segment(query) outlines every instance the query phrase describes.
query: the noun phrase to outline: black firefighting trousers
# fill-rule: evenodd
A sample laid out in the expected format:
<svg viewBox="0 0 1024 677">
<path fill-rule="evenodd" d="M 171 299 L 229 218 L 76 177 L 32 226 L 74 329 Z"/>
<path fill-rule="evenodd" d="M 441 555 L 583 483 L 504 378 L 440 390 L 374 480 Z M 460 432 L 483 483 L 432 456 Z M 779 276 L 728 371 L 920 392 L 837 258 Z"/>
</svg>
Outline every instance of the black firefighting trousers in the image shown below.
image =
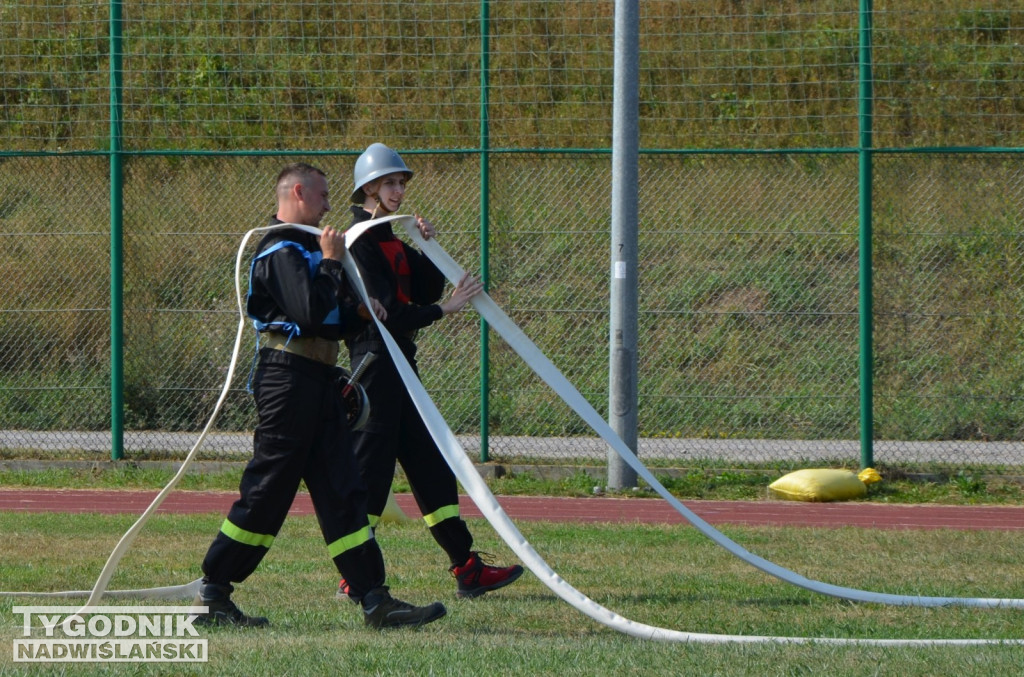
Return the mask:
<svg viewBox="0 0 1024 677">
<path fill-rule="evenodd" d="M 468 559 L 473 543 L 472 535 L 459 514 L 457 484 L 456 479 L 417 411 L 384 344 L 364 343 L 354 345 L 351 354 L 353 368 L 360 363 L 367 349 L 377 353 L 377 357 L 369 366 L 360 381 L 365 389 L 370 403 L 370 418 L 362 429 L 353 433 L 353 449 L 363 478 L 369 489 L 368 510 L 372 524 L 376 524 L 385 508 L 394 475 L 396 461 L 401 464 L 416 501 L 433 537 L 446 553 L 453 565 L 461 565 Z M 416 352 L 413 347 L 404 351 L 407 357 Z M 414 358 L 410 363 L 419 376 Z"/>
<path fill-rule="evenodd" d="M 302 479 L 307 486 L 331 559 L 357 596 L 385 583 L 384 560 L 367 518 L 367 491 L 351 450 L 351 438 L 337 381 L 337 368 L 282 351 L 264 348 L 252 382 L 259 421 L 254 433 L 254 453 L 241 478 L 240 493 L 206 555 L 202 567 L 206 581 L 221 584 L 244 581 L 257 567 L 279 532 Z"/>
</svg>

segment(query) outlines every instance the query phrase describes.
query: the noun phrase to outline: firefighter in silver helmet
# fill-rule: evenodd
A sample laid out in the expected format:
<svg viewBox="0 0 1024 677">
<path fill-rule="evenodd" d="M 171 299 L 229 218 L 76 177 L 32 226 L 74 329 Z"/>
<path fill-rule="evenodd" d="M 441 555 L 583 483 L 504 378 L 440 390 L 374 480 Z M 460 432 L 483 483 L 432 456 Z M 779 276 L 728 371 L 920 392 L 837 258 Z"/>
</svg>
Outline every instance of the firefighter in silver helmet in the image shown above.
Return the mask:
<svg viewBox="0 0 1024 677">
<path fill-rule="evenodd" d="M 369 488 L 368 513 L 372 525 L 377 524 L 386 504 L 397 461 L 401 465 L 431 534 L 448 556 L 449 570 L 456 581 L 456 596 L 470 599 L 514 582 L 524 572 L 522 566 L 494 567 L 473 546 L 473 538 L 459 511 L 456 479 L 418 413 L 374 324 L 370 326 L 346 343 L 353 366 L 360 363 L 366 353 L 378 354 L 360 378 L 370 402 L 369 420 L 353 437 L 353 449 L 363 477 Z M 444 302 L 445 277 L 426 256 L 397 238 L 389 221 L 370 228 L 349 247 L 371 296 L 379 300 L 388 314 L 384 323 L 416 371 L 416 332 L 459 310 L 484 289 L 482 282 L 467 272 Z M 381 143 L 373 143 L 357 159 L 354 170 L 352 224 L 399 213 L 412 172 L 396 151 Z M 437 235 L 434 225 L 417 214 L 417 227 L 426 240 Z M 338 595 L 356 598 L 346 579 L 340 581 Z"/>
</svg>

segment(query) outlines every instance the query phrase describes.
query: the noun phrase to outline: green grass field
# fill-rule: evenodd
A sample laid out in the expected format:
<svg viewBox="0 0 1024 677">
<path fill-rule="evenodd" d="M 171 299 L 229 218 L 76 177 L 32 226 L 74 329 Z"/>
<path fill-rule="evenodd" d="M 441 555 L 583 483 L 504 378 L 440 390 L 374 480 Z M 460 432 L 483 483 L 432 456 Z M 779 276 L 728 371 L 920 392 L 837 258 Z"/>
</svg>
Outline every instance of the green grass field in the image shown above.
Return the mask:
<svg viewBox="0 0 1024 677">
<path fill-rule="evenodd" d="M 890 503 L 934 503 L 960 505 L 991 504 L 1019 505 L 1024 503 L 1024 486 L 1017 468 L 992 468 L 975 472 L 963 471 L 953 473 L 941 468 L 923 468 L 927 472 L 911 476 L 906 469 L 877 466 L 884 480 L 869 486 L 865 500 Z M 651 466 L 652 473 L 673 496 L 687 500 L 765 500 L 768 496 L 767 485 L 793 469 L 784 464 L 739 466 L 725 463 L 681 469 Z M 170 481 L 177 469 L 153 467 L 129 461 L 85 469 L 54 466 L 42 469 L 0 469 L 0 487 L 158 490 Z M 487 476 L 485 480 L 495 495 L 589 496 L 606 476 L 601 468 L 578 461 L 559 474 L 543 466 L 509 472 L 501 477 Z M 235 467 L 214 472 L 188 473 L 178 482 L 177 489 L 205 491 L 237 491 L 242 464 Z M 409 492 L 409 486 L 400 470 L 392 487 L 398 493 Z M 624 490 L 619 495 L 650 497 L 657 495 L 649 487 L 640 491 Z M 31 455 L 0 452 L 0 459 L 10 458 L 14 462 L 32 460 Z"/>
<path fill-rule="evenodd" d="M 561 601 L 530 572 L 508 589 L 472 601 L 457 600 L 441 554 L 420 524 L 384 524 L 378 531 L 395 595 L 420 604 L 438 598 L 448 606 L 448 617 L 422 629 L 378 632 L 363 627 L 357 607 L 334 600 L 335 577 L 313 517 L 291 518 L 257 572 L 238 588 L 234 598 L 245 611 L 268 616 L 273 625 L 265 631 L 208 630 L 209 664 L 49 665 L 14 664 L 7 650 L 0 651 L 0 674 L 419 675 L 897 675 L 901 677 L 947 675 L 1017 675 L 1024 669 L 1024 652 L 1019 646 L 899 647 L 762 644 L 659 643 L 629 637 L 602 626 Z M 634 621 L 694 633 L 823 638 L 1018 639 L 1022 636 L 1021 610 L 923 609 L 849 603 L 791 587 L 739 561 L 689 527 L 526 523 L 518 526 L 534 547 L 565 580 L 602 605 Z M 723 531 L 750 551 L 806 576 L 834 584 L 900 594 L 1024 598 L 1024 533 L 1000 532 L 920 531 L 735 527 Z M 5 590 L 90 589 L 108 554 L 135 516 L 115 516 L 0 513 L 0 579 Z M 199 576 L 199 563 L 223 516 L 157 516 L 145 527 L 110 583 L 113 589 L 185 583 Z M 478 547 L 504 561 L 515 558 L 485 522 L 472 521 Z M 0 618 L 0 638 L 6 646 L 22 632 L 13 613 Z M 26 597 L 18 605 L 56 602 Z"/>
</svg>

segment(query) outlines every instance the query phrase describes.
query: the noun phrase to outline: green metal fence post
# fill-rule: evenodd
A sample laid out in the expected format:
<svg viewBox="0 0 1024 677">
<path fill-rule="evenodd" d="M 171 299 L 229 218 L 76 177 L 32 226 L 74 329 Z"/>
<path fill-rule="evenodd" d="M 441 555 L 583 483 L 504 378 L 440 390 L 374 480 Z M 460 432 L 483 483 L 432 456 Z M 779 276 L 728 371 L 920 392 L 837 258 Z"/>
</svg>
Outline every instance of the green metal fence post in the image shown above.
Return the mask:
<svg viewBox="0 0 1024 677">
<path fill-rule="evenodd" d="M 122 458 L 124 449 L 123 406 L 123 236 L 122 228 L 123 180 L 121 145 L 122 45 L 122 0 L 110 0 L 110 96 L 110 138 L 109 143 L 110 165 L 110 263 L 111 399 L 111 457 L 115 460 Z"/>
<path fill-rule="evenodd" d="M 489 279 L 489 121 L 488 113 L 489 99 L 488 93 L 489 75 L 489 0 L 481 0 L 481 78 L 480 111 L 480 169 L 481 173 L 480 220 L 480 235 L 481 277 L 486 292 Z M 480 462 L 487 462 L 489 458 L 489 332 L 487 320 L 480 318 L 480 393 L 481 397 L 480 410 Z"/>
<path fill-rule="evenodd" d="M 860 425 L 861 467 L 865 468 L 873 466 L 873 361 L 872 246 L 872 114 L 873 106 L 872 67 L 872 0 L 860 0 L 859 141 L 859 282 L 860 294 L 859 305 L 860 327 Z"/>
</svg>

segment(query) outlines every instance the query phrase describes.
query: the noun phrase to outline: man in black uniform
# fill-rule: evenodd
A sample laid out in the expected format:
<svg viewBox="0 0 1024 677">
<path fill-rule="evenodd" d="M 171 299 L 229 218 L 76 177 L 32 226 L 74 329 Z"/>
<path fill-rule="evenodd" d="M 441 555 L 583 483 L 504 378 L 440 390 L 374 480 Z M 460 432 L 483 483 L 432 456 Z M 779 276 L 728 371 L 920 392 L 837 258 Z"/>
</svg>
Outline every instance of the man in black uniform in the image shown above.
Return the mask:
<svg viewBox="0 0 1024 677">
<path fill-rule="evenodd" d="M 418 413 L 375 325 L 371 324 L 355 338 L 345 338 L 354 369 L 371 352 L 378 355 L 363 374 L 361 382 L 371 403 L 369 420 L 354 436 L 354 452 L 369 490 L 368 509 L 372 527 L 376 525 L 385 507 L 397 461 L 401 464 L 431 534 L 448 556 L 458 598 L 472 598 L 514 582 L 524 572 L 522 566 L 494 567 L 483 560 L 480 553 L 472 550 L 473 538 L 459 512 L 456 479 Z M 367 230 L 349 249 L 359 267 L 370 296 L 379 299 L 386 311 L 384 322 L 415 371 L 416 332 L 451 313 L 459 312 L 484 287 L 480 281 L 466 273 L 448 300 L 440 304 L 446 278 L 427 257 L 395 237 L 390 221 Z M 407 181 L 412 174 L 398 154 L 383 144 L 374 143 L 357 159 L 352 203 L 353 224 L 398 212 Z M 339 583 L 338 596 L 359 600 L 359 593 L 346 576 Z M 417 216 L 419 230 L 427 240 L 436 234 L 432 223 Z"/>
<path fill-rule="evenodd" d="M 270 547 L 289 510 L 301 480 L 307 486 L 330 557 L 362 601 L 365 624 L 375 628 L 430 623 L 447 613 L 440 601 L 419 608 L 392 597 L 387 590 L 383 558 L 368 521 L 366 506 L 367 492 L 354 459 L 336 362 L 340 339 L 363 330 L 371 317 L 365 305 L 346 302 L 343 270 L 344 237 L 328 226 L 319 237 L 296 228 L 284 227 L 270 231 L 259 244 L 251 269 L 247 310 L 260 332 L 262 345 L 251 387 L 260 419 L 254 433 L 254 453 L 241 478 L 239 494 L 202 562 L 203 582 L 195 603 L 210 608 L 197 622 L 253 627 L 266 626 L 268 619 L 244 615 L 230 598 L 234 584 L 243 581 L 254 571 Z M 329 208 L 327 181 L 323 171 L 298 162 L 284 167 L 276 182 L 278 209 L 270 224 L 287 223 L 317 226 Z M 384 309 L 374 300 L 372 311 L 385 318 Z"/>
</svg>

